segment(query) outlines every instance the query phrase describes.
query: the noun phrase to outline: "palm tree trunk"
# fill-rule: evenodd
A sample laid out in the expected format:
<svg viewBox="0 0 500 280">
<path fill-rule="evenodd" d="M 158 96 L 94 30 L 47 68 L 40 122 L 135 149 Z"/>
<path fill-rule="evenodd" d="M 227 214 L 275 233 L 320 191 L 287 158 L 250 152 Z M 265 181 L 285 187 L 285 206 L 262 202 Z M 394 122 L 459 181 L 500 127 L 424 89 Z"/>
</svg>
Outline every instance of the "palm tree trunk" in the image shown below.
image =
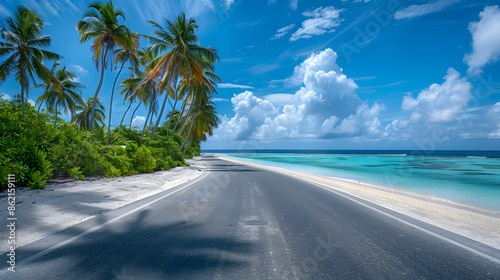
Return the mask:
<svg viewBox="0 0 500 280">
<path fill-rule="evenodd" d="M 54 130 L 56 130 L 57 120 L 57 112 L 58 114 L 57 108 L 57 104 L 55 107 L 54 125 Z"/>
<path fill-rule="evenodd" d="M 176 108 L 176 106 L 178 102 L 178 98 L 177 93 L 173 96 L 175 96 L 175 100 L 173 106 L 172 104 L 172 109 L 170 117 L 168 121 L 167 131 L 167 135 L 166 136 L 168 137 L 170 133 L 170 131 L 171 121 Z"/>
<path fill-rule="evenodd" d="M 142 103 L 142 99 L 134 110 L 130 119 L 129 129 L 130 127 L 131 129 L 133 119 L 135 115 L 136 112 L 139 108 Z"/>
<path fill-rule="evenodd" d="M 145 132 L 146 129 L 149 121 L 150 121 L 150 116 L 152 119 L 152 110 L 150 110 L 152 109 L 148 110 L 148 114 L 147 114 L 145 122 L 143 126 L 143 128 L 141 134 L 140 142 L 142 143 Z"/>
<path fill-rule="evenodd" d="M 192 100 L 192 102 L 188 110 L 188 112 L 185 119 L 184 120 L 183 126 L 182 126 L 180 131 L 179 134 L 179 135 L 183 135 L 182 134 L 184 131 L 189 121 L 189 116 L 191 115 L 192 109 L 194 105 L 194 100 Z"/>
<path fill-rule="evenodd" d="M 165 106 L 168 99 L 169 98 L 168 93 L 168 88 L 167 86 L 167 91 L 165 94 L 165 98 L 161 108 L 160 113 L 157 120 L 152 132 L 151 137 L 150 135 L 150 140 L 152 140 L 161 121 Z M 177 76 L 175 73 L 177 72 L 177 68 L 178 67 L 174 66 L 172 71 L 169 75 L 168 80 L 169 81 L 168 84 L 169 85 L 173 83 L 172 81 L 174 77 L 177 78 Z"/>
<path fill-rule="evenodd" d="M 161 109 L 156 122 L 153 128 L 152 135 L 151 133 L 150 140 L 152 140 L 153 139 L 156 132 L 158 126 L 161 121 L 164 110 L 168 99 L 169 98 L 167 93 L 166 92 L 165 96 Z"/>
<path fill-rule="evenodd" d="M 40 103 L 38 107 L 37 112 L 40 112 L 41 107 L 43 103 L 43 101 L 41 102 Z"/>
<path fill-rule="evenodd" d="M 175 132 L 178 126 L 181 122 L 182 121 L 182 117 L 184 114 L 187 103 L 187 100 L 189 96 L 187 96 L 183 103 L 182 108 L 180 113 L 180 117 L 178 118 L 174 127 L 174 130 Z M 189 94 L 194 94 L 192 93 L 191 93 Z M 180 133 L 179 134 L 180 136 Z"/>
<path fill-rule="evenodd" d="M 119 71 L 116 76 L 113 84 L 111 96 L 110 101 L 109 113 L 108 120 L 107 139 L 107 145 L 109 145 L 110 139 L 111 124 L 112 114 L 112 108 L 114 93 L 116 83 L 124 67 L 126 60 L 124 60 Z"/>
<path fill-rule="evenodd" d="M 130 99 L 129 104 L 125 112 L 122 117 L 121 121 L 120 122 L 120 126 L 123 125 L 124 117 L 125 119 L 126 115 L 131 107 L 132 103 L 132 99 L 131 101 Z"/>
<path fill-rule="evenodd" d="M 194 127 L 194 124 L 196 121 L 197 114 L 194 114 L 196 115 L 192 118 L 189 130 L 181 146 L 181 150 L 183 150 L 184 152 L 185 145 L 190 137 L 191 134 Z"/>
<path fill-rule="evenodd" d="M 101 71 L 100 78 L 94 97 L 91 110 L 90 120 L 89 127 L 89 131 L 92 132 L 93 127 L 95 119 L 95 109 L 97 101 L 98 95 L 102 86 L 103 82 L 105 69 L 107 53 L 108 53 L 107 47 L 101 58 Z"/>
<path fill-rule="evenodd" d="M 22 113 L 23 118 L 24 116 L 24 99 L 25 91 L 24 86 L 21 86 L 21 101 Z"/>
<path fill-rule="evenodd" d="M 150 116 L 152 119 L 153 115 L 153 110 L 154 104 L 156 97 L 157 94 L 156 89 L 153 88 L 153 92 L 150 99 L 148 114 L 145 121 L 141 135 L 140 142 L 142 143 L 146 128 L 148 124 Z"/>
</svg>

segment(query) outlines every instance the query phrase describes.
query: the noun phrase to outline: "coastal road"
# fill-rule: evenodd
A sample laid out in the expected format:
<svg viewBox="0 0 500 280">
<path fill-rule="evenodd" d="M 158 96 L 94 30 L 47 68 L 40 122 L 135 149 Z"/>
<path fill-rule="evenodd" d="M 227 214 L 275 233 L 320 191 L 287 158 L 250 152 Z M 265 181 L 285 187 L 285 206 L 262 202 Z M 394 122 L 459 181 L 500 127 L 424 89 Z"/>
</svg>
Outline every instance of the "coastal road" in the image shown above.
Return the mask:
<svg viewBox="0 0 500 280">
<path fill-rule="evenodd" d="M 206 173 L 194 181 L 103 214 L 16 250 L 16 273 L 7 272 L 6 255 L 2 255 L 0 279 L 500 279 L 500 253 L 496 250 L 345 194 L 337 193 L 299 179 L 266 170 L 233 163 L 205 155 Z"/>
</svg>

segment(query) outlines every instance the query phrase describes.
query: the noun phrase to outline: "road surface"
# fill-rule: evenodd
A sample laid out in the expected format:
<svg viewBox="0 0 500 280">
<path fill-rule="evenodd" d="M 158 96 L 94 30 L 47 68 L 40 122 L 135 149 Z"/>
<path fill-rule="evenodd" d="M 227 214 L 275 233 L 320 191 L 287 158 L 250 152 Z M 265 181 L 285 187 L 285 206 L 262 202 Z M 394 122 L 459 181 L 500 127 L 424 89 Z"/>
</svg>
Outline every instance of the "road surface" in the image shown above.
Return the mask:
<svg viewBox="0 0 500 280">
<path fill-rule="evenodd" d="M 192 182 L 103 214 L 16 250 L 16 273 L 8 272 L 7 255 L 2 256 L 0 279 L 500 279 L 500 255 L 499 251 L 348 195 L 336 193 L 298 179 L 277 173 L 224 161 L 207 155 L 203 159 L 208 167 L 203 176 Z"/>
</svg>

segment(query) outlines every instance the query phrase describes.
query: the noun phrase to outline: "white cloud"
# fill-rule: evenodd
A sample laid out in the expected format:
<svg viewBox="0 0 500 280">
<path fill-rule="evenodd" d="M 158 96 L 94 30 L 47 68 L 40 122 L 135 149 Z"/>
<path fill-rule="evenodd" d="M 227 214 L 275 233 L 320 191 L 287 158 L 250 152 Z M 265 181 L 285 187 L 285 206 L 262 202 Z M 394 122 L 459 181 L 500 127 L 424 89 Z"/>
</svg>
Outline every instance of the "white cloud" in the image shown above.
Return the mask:
<svg viewBox="0 0 500 280">
<path fill-rule="evenodd" d="M 490 131 L 488 135 L 488 137 L 493 138 L 500 138 L 500 102 L 497 102 L 489 109 L 487 113 L 487 117 L 492 125 L 492 129 Z"/>
<path fill-rule="evenodd" d="M 224 0 L 224 5 L 226 10 L 229 10 L 233 4 L 234 2 L 234 0 Z"/>
<path fill-rule="evenodd" d="M 279 107 L 286 106 L 284 105 L 290 104 L 294 102 L 295 95 L 293 94 L 278 93 L 274 94 L 268 94 L 262 98 L 270 102 L 276 106 Z"/>
<path fill-rule="evenodd" d="M 88 74 L 88 70 L 87 70 L 83 67 L 77 64 L 71 64 L 68 66 L 69 70 L 73 71 L 76 75 L 78 75 L 82 77 L 86 76 Z"/>
<path fill-rule="evenodd" d="M 10 95 L 9 95 L 5 93 L 1 93 L 0 95 L 0 99 L 7 100 L 7 101 L 11 100 L 11 99 Z"/>
<path fill-rule="evenodd" d="M 447 136 L 456 133 L 462 129 L 462 122 L 467 116 L 467 107 L 472 98 L 472 85 L 453 68 L 449 68 L 442 84 L 433 84 L 419 93 L 415 98 L 409 94 L 404 97 L 402 103 L 401 108 L 407 115 L 399 119 L 395 120 L 386 127 L 386 136 L 396 137 L 419 138 L 431 137 L 436 134 Z"/>
<path fill-rule="evenodd" d="M 296 24 L 291 24 L 277 30 L 275 34 L 275 35 L 272 36 L 271 39 L 272 40 L 278 39 L 284 37 L 295 25 Z"/>
<path fill-rule="evenodd" d="M 302 80 L 302 87 L 294 94 L 270 94 L 261 98 L 248 91 L 234 96 L 231 100 L 235 114 L 233 117 L 224 116 L 220 125 L 215 134 L 215 139 L 225 139 L 240 140 L 257 139 L 261 140 L 270 139 L 305 138 L 332 138 L 348 136 L 355 136 L 370 137 L 381 133 L 378 115 L 384 107 L 377 104 L 371 107 L 364 103 L 356 94 L 357 85 L 343 73 L 341 68 L 336 64 L 337 55 L 332 49 L 327 49 L 319 53 L 313 54 L 295 68 L 293 80 Z"/>
<path fill-rule="evenodd" d="M 289 3 L 290 8 L 293 10 L 297 10 L 298 8 L 298 0 L 290 0 Z"/>
<path fill-rule="evenodd" d="M 402 110 L 411 112 L 410 120 L 413 122 L 418 122 L 422 121 L 434 123 L 454 121 L 463 113 L 468 103 L 472 99 L 471 89 L 471 85 L 465 78 L 461 78 L 459 73 L 454 68 L 449 68 L 443 84 L 433 84 L 428 88 L 420 92 L 415 99 L 410 95 L 405 96 L 402 103 Z"/>
<path fill-rule="evenodd" d="M 217 102 L 228 102 L 231 100 L 224 98 L 213 98 L 212 101 Z"/>
<path fill-rule="evenodd" d="M 142 127 L 144 124 L 146 120 L 146 117 L 144 116 L 136 116 L 132 121 L 132 125 L 135 126 Z"/>
<path fill-rule="evenodd" d="M 86 3 L 83 1 L 59 0 L 60 1 L 38 0 L 21 0 L 20 3 L 25 6 L 35 11 L 44 18 L 47 18 L 52 16 L 59 17 L 80 16 L 81 12 L 85 10 L 87 7 Z"/>
<path fill-rule="evenodd" d="M 335 27 L 339 26 L 343 20 L 340 17 L 340 13 L 344 10 L 335 8 L 331 6 L 323 8 L 323 6 L 312 11 L 307 11 L 303 13 L 303 15 L 311 18 L 304 21 L 299 29 L 291 35 L 290 41 L 295 41 L 304 38 L 306 39 L 314 36 L 321 35 L 325 33 L 330 33 L 335 31 Z"/>
<path fill-rule="evenodd" d="M 466 139 L 482 139 L 493 138 L 500 139 L 500 101 L 492 105 L 476 108 L 475 107 L 473 111 L 477 114 L 471 115 L 463 122 L 462 127 L 459 133 L 459 137 Z"/>
<path fill-rule="evenodd" d="M 483 67 L 489 63 L 497 61 L 500 57 L 500 10 L 498 6 L 487 6 L 479 15 L 481 19 L 477 22 L 473 22 L 469 24 L 469 29 L 471 33 L 473 41 L 472 44 L 473 50 L 471 54 L 465 56 L 465 61 L 469 67 L 468 72 L 470 74 L 476 75 L 481 73 Z"/>
<path fill-rule="evenodd" d="M 138 13 L 140 18 L 144 21 L 153 20 L 158 22 L 166 18 L 172 18 L 185 11 L 187 16 L 196 18 L 201 14 L 218 10 L 222 11 L 221 15 L 226 12 L 227 2 L 225 1 L 217 1 L 217 10 L 212 0 L 194 0 L 176 1 L 154 0 L 149 0 L 147 1 L 129 1 L 131 5 L 127 7 L 126 14 L 131 15 Z"/>
<path fill-rule="evenodd" d="M 254 87 L 243 85 L 241 85 L 229 83 L 221 83 L 217 85 L 220 88 L 232 88 L 247 89 L 251 89 Z"/>
<path fill-rule="evenodd" d="M 402 9 L 398 11 L 394 14 L 394 18 L 398 20 L 416 18 L 428 14 L 438 12 L 447 8 L 461 1 L 459 0 L 440 0 L 435 2 L 427 4 L 417 5 L 412 5 Z"/>
</svg>

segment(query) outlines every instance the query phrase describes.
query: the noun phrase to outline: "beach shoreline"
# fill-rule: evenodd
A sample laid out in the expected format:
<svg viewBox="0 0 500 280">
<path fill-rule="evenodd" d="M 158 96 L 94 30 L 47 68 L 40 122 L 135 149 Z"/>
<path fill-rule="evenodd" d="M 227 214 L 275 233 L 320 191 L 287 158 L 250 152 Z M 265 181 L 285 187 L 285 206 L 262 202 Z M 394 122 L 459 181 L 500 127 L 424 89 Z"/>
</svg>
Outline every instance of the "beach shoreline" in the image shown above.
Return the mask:
<svg viewBox="0 0 500 280">
<path fill-rule="evenodd" d="M 109 211 L 172 188 L 192 180 L 202 175 L 206 167 L 200 156 L 185 161 L 190 166 L 173 168 L 169 170 L 123 177 L 105 178 L 88 181 L 75 181 L 53 184 L 48 184 L 44 190 L 32 190 L 28 188 L 18 188 L 15 195 L 16 205 L 16 247 L 20 247 L 38 240 Z M 2 209 L 0 213 L 0 220 L 8 222 L 7 200 L 8 193 L 4 192 L 0 194 Z M 7 231 L 0 231 L 0 254 L 7 252 L 9 247 Z"/>
<path fill-rule="evenodd" d="M 336 191 L 351 195 L 364 200 L 446 230 L 463 236 L 494 248 L 500 250 L 500 212 L 459 203 L 434 197 L 397 189 L 341 178 L 317 175 L 309 173 L 296 171 L 270 165 L 258 164 L 240 159 L 235 159 L 231 157 L 215 155 L 219 158 L 236 163 L 263 169 L 289 175 L 298 179 L 314 183 L 330 189 Z"/>
</svg>

